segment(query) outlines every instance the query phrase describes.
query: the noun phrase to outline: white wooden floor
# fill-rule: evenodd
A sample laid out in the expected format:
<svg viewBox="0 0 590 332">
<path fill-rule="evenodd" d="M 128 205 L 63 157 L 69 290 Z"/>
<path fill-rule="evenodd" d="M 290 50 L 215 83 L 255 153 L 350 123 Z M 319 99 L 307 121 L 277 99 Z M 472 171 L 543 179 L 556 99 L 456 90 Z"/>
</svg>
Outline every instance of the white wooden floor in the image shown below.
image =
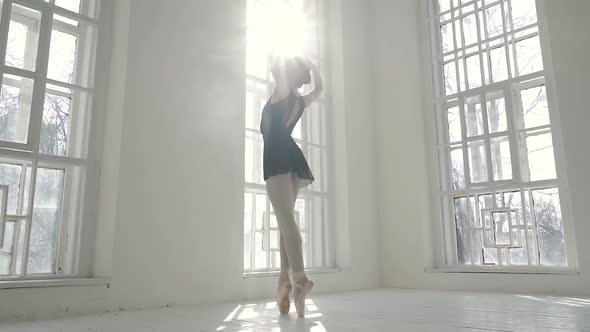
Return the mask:
<svg viewBox="0 0 590 332">
<path fill-rule="evenodd" d="M 194 331 L 342 331 L 532 331 L 590 331 L 590 299 L 516 295 L 376 289 L 372 290 L 313 296 L 308 302 L 308 314 L 306 318 L 297 318 L 293 306 L 291 315 L 280 317 L 273 301 L 259 301 L 225 304 L 210 306 L 174 307 L 150 310 L 120 312 L 47 321 L 0 324 L 0 331 L 21 332 L 69 332 L 92 331 L 124 332 L 155 331 L 159 332 Z"/>
</svg>

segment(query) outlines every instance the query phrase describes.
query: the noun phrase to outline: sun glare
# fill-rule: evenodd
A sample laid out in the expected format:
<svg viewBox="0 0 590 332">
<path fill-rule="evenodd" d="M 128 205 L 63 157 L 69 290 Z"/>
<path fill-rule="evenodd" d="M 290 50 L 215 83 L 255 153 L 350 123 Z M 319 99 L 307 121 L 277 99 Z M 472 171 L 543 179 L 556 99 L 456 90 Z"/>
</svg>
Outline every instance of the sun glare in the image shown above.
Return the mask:
<svg viewBox="0 0 590 332">
<path fill-rule="evenodd" d="M 249 6 L 248 21 L 249 27 L 256 27 L 256 36 L 260 46 L 264 47 L 271 55 L 282 56 L 288 56 L 303 55 L 304 51 L 304 45 L 308 44 L 307 36 L 308 26 L 310 22 L 307 22 L 302 10 L 294 5 L 288 4 L 282 1 L 270 1 L 263 5 L 259 5 Z"/>
</svg>

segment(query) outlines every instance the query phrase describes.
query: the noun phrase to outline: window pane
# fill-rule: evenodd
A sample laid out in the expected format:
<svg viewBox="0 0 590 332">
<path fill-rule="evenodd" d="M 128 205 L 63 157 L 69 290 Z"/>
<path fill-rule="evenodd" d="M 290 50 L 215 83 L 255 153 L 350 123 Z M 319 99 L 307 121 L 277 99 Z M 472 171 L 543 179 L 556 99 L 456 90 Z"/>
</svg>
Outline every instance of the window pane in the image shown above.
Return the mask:
<svg viewBox="0 0 590 332">
<path fill-rule="evenodd" d="M 474 97 L 470 97 L 465 100 L 465 118 L 467 133 L 468 137 L 481 135 L 484 134 L 483 121 L 483 115 L 481 102 L 479 95 Z"/>
<path fill-rule="evenodd" d="M 471 142 L 468 145 L 469 162 L 471 177 L 471 182 L 474 183 L 486 182 L 489 181 L 488 175 L 487 162 L 487 158 L 485 146 L 485 142 L 482 140 L 479 141 Z"/>
<path fill-rule="evenodd" d="M 55 0 L 55 5 L 69 10 L 78 13 L 80 12 L 80 0 Z"/>
<path fill-rule="evenodd" d="M 15 226 L 15 222 L 10 221 L 6 221 L 4 233 L 4 246 L 0 250 L 0 276 L 5 276 L 10 275 L 11 261 L 13 254 L 13 245 L 15 232 L 16 228 Z"/>
<path fill-rule="evenodd" d="M 467 199 L 465 197 L 454 199 L 455 213 L 455 219 L 457 242 L 457 246 L 458 264 L 471 264 L 470 237 L 471 233 L 470 222 L 468 215 Z"/>
<path fill-rule="evenodd" d="M 310 168 L 315 177 L 321 176 L 322 172 L 322 163 L 326 162 L 322 160 L 321 147 L 313 146 L 309 145 L 306 152 L 306 157 L 309 163 Z M 314 181 L 311 185 L 311 191 L 322 191 L 322 181 Z"/>
<path fill-rule="evenodd" d="M 469 81 L 469 88 L 472 89 L 482 86 L 482 79 L 481 72 L 480 59 L 479 55 L 474 55 L 466 59 L 468 79 Z"/>
<path fill-rule="evenodd" d="M 294 208 L 296 221 L 299 227 L 301 233 L 302 241 L 302 248 L 304 260 L 304 265 L 307 266 L 307 257 L 308 247 L 310 239 L 308 235 L 308 228 L 307 230 L 308 223 L 306 217 L 308 213 L 318 212 L 316 211 L 307 211 L 307 199 L 297 199 Z M 319 224 L 323 220 L 321 215 L 314 214 L 315 218 L 312 220 L 317 220 Z M 319 233 L 317 240 L 323 239 L 322 238 Z"/>
<path fill-rule="evenodd" d="M 3 275 L 8 275 L 10 272 L 10 267 L 11 255 L 3 254 L 5 253 L 0 252 L 0 276 Z"/>
<path fill-rule="evenodd" d="M 39 30 L 41 17 L 41 13 L 32 9 L 14 4 L 12 10 L 7 44 L 6 59 L 5 61 L 6 65 L 26 70 L 35 71 L 36 66 L 38 42 L 39 38 Z"/>
<path fill-rule="evenodd" d="M 53 15 L 54 24 L 56 25 L 60 22 L 61 22 L 65 23 L 74 27 L 77 27 L 78 25 L 78 21 L 67 17 L 56 14 Z"/>
<path fill-rule="evenodd" d="M 322 134 L 323 119 L 322 114 L 322 104 L 315 102 L 307 108 L 303 115 L 302 119 L 298 122 L 292 134 L 293 138 L 299 139 L 303 138 L 301 130 L 301 126 L 305 123 L 307 127 L 307 133 L 306 138 L 308 142 L 316 144 L 321 144 Z"/>
<path fill-rule="evenodd" d="M 295 205 L 294 209 L 296 218 L 296 222 L 299 227 L 301 231 L 305 231 L 306 221 L 305 217 L 306 215 L 305 209 L 306 203 L 305 199 L 297 199 Z"/>
<path fill-rule="evenodd" d="M 78 91 L 73 91 L 69 89 L 51 85 L 48 85 L 46 90 L 41 131 L 39 151 L 44 154 L 77 157 L 83 157 L 86 155 L 88 126 L 89 119 L 87 114 L 90 107 L 90 98 L 88 94 Z"/>
<path fill-rule="evenodd" d="M 452 0 L 438 0 L 439 4 L 440 12 L 444 12 L 450 10 L 451 6 L 450 1 Z"/>
<path fill-rule="evenodd" d="M 508 137 L 502 137 L 498 138 L 491 138 L 491 146 L 492 164 L 494 179 L 496 181 L 507 180 L 512 179 L 512 163 L 510 151 L 510 145 Z"/>
<path fill-rule="evenodd" d="M 0 163 L 0 185 L 8 186 L 8 199 L 7 214 L 17 214 L 18 202 L 18 194 L 20 189 L 24 190 L 23 186 L 21 186 L 21 179 L 22 165 L 13 164 L 7 163 Z"/>
<path fill-rule="evenodd" d="M 263 174 L 263 153 L 264 145 L 261 133 L 259 134 L 250 132 L 246 132 L 245 151 L 245 179 L 247 183 L 255 183 L 262 184 L 264 183 Z"/>
<path fill-rule="evenodd" d="M 446 91 L 446 95 L 451 95 L 457 92 L 457 78 L 456 67 L 455 62 L 451 62 L 444 65 L 444 80 Z"/>
<path fill-rule="evenodd" d="M 452 142 L 457 142 L 462 140 L 462 134 L 459 106 L 447 109 L 448 132 L 449 134 L 449 142 L 454 143 Z"/>
<path fill-rule="evenodd" d="M 535 0 L 512 0 L 511 3 L 511 9 L 514 27 L 516 29 L 532 24 L 537 22 L 537 17 Z"/>
<path fill-rule="evenodd" d="M 253 204 L 253 193 L 244 193 L 244 251 L 243 255 L 244 265 L 244 269 L 251 269 L 251 258 L 250 260 L 251 252 L 251 241 L 253 236 L 252 229 L 252 224 L 253 212 L 252 208 Z"/>
<path fill-rule="evenodd" d="M 0 250 L 5 252 L 7 253 L 11 253 L 14 237 L 13 237 L 15 229 L 15 222 L 10 221 L 6 221 L 5 224 L 4 237 L 4 241 L 3 243 L 4 245 Z"/>
<path fill-rule="evenodd" d="M 95 18 L 98 16 L 98 8 L 97 4 L 98 4 L 96 0 L 56 0 L 55 5 L 73 12 L 82 14 L 83 15 Z"/>
<path fill-rule="evenodd" d="M 70 34 L 56 30 L 53 30 L 51 38 L 51 45 L 49 62 L 48 77 L 55 80 L 70 83 L 74 83 L 74 70 L 76 58 L 76 47 L 77 37 L 71 34 Z"/>
<path fill-rule="evenodd" d="M 465 43 L 468 46 L 477 43 L 477 23 L 475 14 L 471 14 L 463 18 L 463 29 L 464 33 Z"/>
<path fill-rule="evenodd" d="M 0 140 L 19 143 L 27 143 L 27 138 L 31 108 L 33 87 L 34 83 L 32 79 L 5 74 L 2 82 L 2 86 L 0 94 Z"/>
<path fill-rule="evenodd" d="M 279 246 L 279 239 L 280 235 L 279 231 L 275 230 L 270 230 L 270 236 L 269 250 L 275 251 L 280 249 Z"/>
<path fill-rule="evenodd" d="M 486 94 L 487 104 L 486 103 L 487 108 L 488 122 L 489 132 L 492 133 L 502 132 L 508 130 L 507 124 L 507 120 L 505 100 L 502 92 L 499 93 Z"/>
<path fill-rule="evenodd" d="M 38 168 L 37 173 L 37 177 L 35 189 L 35 195 L 31 233 L 28 267 L 28 273 L 52 273 L 54 269 L 55 260 L 59 235 L 59 227 L 61 219 L 61 212 L 63 196 L 64 180 L 65 171 L 61 169 Z"/>
<path fill-rule="evenodd" d="M 449 24 L 442 25 L 440 29 L 441 33 L 441 37 L 442 47 L 443 53 L 447 53 L 453 50 L 454 50 L 453 31 L 452 27 L 452 23 L 447 23 Z"/>
<path fill-rule="evenodd" d="M 255 199 L 255 206 L 254 217 L 256 230 L 263 230 L 265 221 L 264 222 L 265 214 L 267 211 L 267 199 L 266 195 L 262 194 L 256 194 Z M 272 210 L 272 205 L 271 207 L 271 212 Z"/>
<path fill-rule="evenodd" d="M 60 155 L 66 155 L 67 147 L 67 142 L 70 130 L 70 114 L 71 98 L 66 96 L 47 93 L 45 97 L 41 135 L 40 152 L 45 154 Z"/>
<path fill-rule="evenodd" d="M 496 5 L 485 10 L 485 14 L 487 25 L 487 30 L 489 38 L 497 36 L 504 32 L 502 14 L 500 5 Z"/>
<path fill-rule="evenodd" d="M 254 210 L 256 232 L 255 235 L 255 264 L 254 268 L 265 268 L 267 263 L 266 260 L 266 251 L 263 247 L 263 242 L 265 219 L 271 211 L 267 211 L 267 199 L 266 195 L 262 194 L 256 194 L 255 199 L 255 212 Z"/>
<path fill-rule="evenodd" d="M 520 75 L 524 75 L 535 72 L 543 70 L 543 61 L 539 37 L 538 36 L 530 38 L 517 42 L 516 45 L 517 58 L 519 73 Z"/>
<path fill-rule="evenodd" d="M 534 190 L 533 193 L 534 211 L 537 224 L 537 228 L 539 244 L 539 252 L 542 265 L 549 266 L 563 266 L 567 265 L 566 251 L 565 247 L 561 212 L 559 194 L 558 190 L 556 189 Z"/>
<path fill-rule="evenodd" d="M 556 171 L 551 132 L 546 134 L 530 136 L 526 138 L 526 142 L 530 176 L 531 181 L 543 180 L 556 178 Z"/>
<path fill-rule="evenodd" d="M 466 82 L 465 65 L 465 61 L 462 57 L 461 59 L 458 59 L 459 79 L 459 87 L 460 91 L 465 91 L 466 89 Z"/>
<path fill-rule="evenodd" d="M 268 64 L 270 52 L 265 45 L 258 41 L 248 41 L 246 51 L 246 70 L 247 74 L 263 79 L 267 79 L 268 69 Z"/>
<path fill-rule="evenodd" d="M 96 32 L 93 27 L 85 23 L 73 20 L 69 20 L 66 24 L 54 25 L 51 38 L 48 71 L 48 78 L 55 80 L 80 86 L 88 87 L 93 78 L 94 70 L 94 42 L 96 38 Z M 54 16 L 54 19 L 59 19 L 59 17 Z"/>
<path fill-rule="evenodd" d="M 451 152 L 451 173 L 452 189 L 457 190 L 465 188 L 464 160 L 463 149 L 452 149 Z"/>
<path fill-rule="evenodd" d="M 522 102 L 524 125 L 526 129 L 542 126 L 549 125 L 550 121 L 548 105 L 546 93 L 546 88 L 543 84 L 543 86 L 536 87 L 524 90 L 520 92 Z"/>
<path fill-rule="evenodd" d="M 485 52 L 482 52 L 483 63 L 482 66 L 484 70 L 484 84 L 486 84 L 486 85 L 491 83 L 491 74 L 490 67 L 489 56 L 488 52 L 484 51 Z"/>
<path fill-rule="evenodd" d="M 492 77 L 493 82 L 497 83 L 508 79 L 508 68 L 507 63 L 506 50 L 504 46 L 498 48 L 492 49 L 490 52 L 491 63 Z"/>
<path fill-rule="evenodd" d="M 246 85 L 246 128 L 256 130 L 260 130 L 260 124 L 261 116 L 263 108 L 266 103 L 268 99 L 268 90 L 267 85 L 258 83 L 251 80 L 247 80 Z"/>
<path fill-rule="evenodd" d="M 460 21 L 456 19 L 456 20 L 453 21 L 454 26 L 455 38 L 456 46 L 458 49 L 463 48 L 463 41 L 461 33 L 461 30 Z"/>
<path fill-rule="evenodd" d="M 504 212 L 497 212 L 492 214 L 492 216 L 494 223 L 495 241 L 495 245 L 503 246 L 510 245 L 510 237 L 509 224 L 508 213 Z"/>
</svg>

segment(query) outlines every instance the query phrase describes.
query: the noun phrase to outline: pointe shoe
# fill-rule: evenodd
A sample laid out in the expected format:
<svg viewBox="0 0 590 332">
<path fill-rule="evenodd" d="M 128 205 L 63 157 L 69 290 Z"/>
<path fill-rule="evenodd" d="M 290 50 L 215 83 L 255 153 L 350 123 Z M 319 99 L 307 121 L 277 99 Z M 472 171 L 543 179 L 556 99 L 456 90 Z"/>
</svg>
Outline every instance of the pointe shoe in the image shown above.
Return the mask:
<svg viewBox="0 0 590 332">
<path fill-rule="evenodd" d="M 292 290 L 292 285 L 290 284 L 279 285 L 277 292 L 278 293 L 277 298 L 277 304 L 279 308 L 280 314 L 284 315 L 288 314 L 290 310 L 290 301 L 289 296 Z"/>
<path fill-rule="evenodd" d="M 297 313 L 299 317 L 304 317 L 305 313 L 305 301 L 308 295 L 311 291 L 314 284 L 312 280 L 308 280 L 302 285 L 295 284 L 294 295 L 294 301 Z"/>
</svg>

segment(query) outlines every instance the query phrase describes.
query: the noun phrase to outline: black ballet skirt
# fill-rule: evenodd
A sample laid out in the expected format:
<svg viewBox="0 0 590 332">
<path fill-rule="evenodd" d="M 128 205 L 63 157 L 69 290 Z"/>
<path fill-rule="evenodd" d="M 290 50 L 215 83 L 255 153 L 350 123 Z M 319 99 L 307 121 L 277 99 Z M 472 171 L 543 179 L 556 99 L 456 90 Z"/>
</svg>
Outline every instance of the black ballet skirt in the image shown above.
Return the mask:
<svg viewBox="0 0 590 332">
<path fill-rule="evenodd" d="M 301 187 L 311 184 L 314 180 L 312 173 L 303 153 L 291 135 L 294 128 L 302 116 L 305 105 L 302 97 L 292 91 L 288 96 L 275 103 L 267 102 L 263 109 L 260 128 L 264 139 L 263 164 L 264 180 L 268 180 L 269 177 L 282 174 L 291 173 L 298 186 Z"/>
</svg>

